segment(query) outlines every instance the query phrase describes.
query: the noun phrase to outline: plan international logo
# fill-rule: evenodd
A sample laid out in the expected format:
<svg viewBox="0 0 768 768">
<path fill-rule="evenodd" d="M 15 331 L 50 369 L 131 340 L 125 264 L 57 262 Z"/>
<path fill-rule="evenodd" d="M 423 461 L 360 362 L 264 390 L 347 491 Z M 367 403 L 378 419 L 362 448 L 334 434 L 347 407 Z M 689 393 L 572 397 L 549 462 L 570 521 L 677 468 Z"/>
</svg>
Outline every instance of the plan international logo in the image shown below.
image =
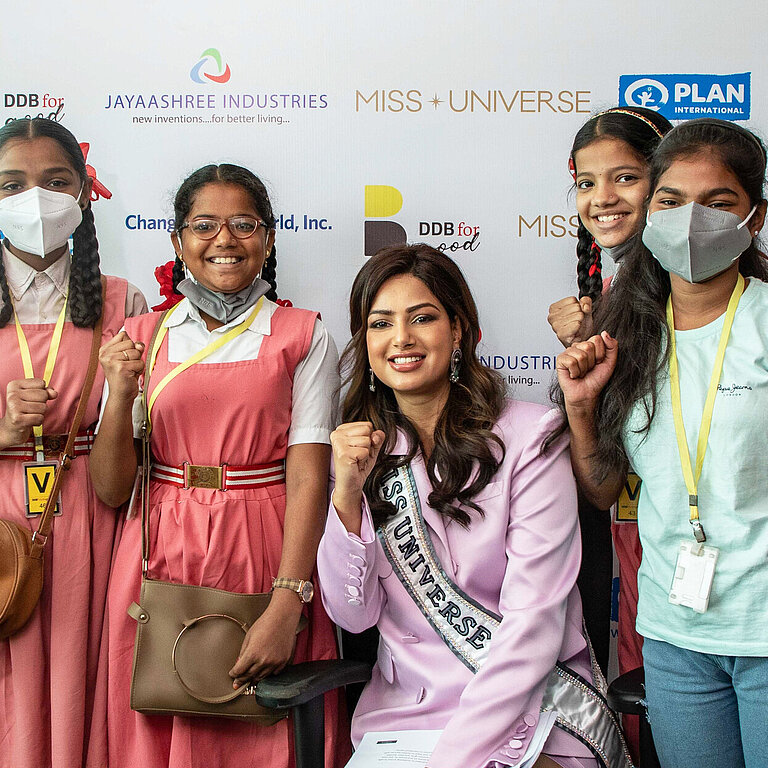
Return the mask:
<svg viewBox="0 0 768 768">
<path fill-rule="evenodd" d="M 751 72 L 727 75 L 691 74 L 646 75 L 621 75 L 619 81 L 619 104 L 623 106 L 645 107 L 657 111 L 669 120 L 683 120 L 701 117 L 715 117 L 734 121 L 749 119 L 751 106 Z"/>
</svg>

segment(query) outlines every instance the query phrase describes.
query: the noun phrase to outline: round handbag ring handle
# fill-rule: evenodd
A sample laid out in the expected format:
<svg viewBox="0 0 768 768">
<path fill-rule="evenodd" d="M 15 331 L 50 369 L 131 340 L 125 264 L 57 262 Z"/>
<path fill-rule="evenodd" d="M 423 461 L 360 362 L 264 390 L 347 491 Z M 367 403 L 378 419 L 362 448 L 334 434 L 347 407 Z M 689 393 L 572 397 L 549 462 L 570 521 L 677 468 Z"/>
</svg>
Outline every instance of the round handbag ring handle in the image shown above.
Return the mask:
<svg viewBox="0 0 768 768">
<path fill-rule="evenodd" d="M 176 656 L 179 643 L 184 633 L 199 623 L 203 621 L 215 619 L 225 619 L 234 623 L 242 629 L 245 635 L 249 629 L 248 625 L 231 616 L 224 614 L 207 614 L 187 621 L 175 640 L 172 652 L 172 659 L 173 669 L 181 686 L 189 695 L 198 700 L 206 703 L 215 704 L 222 704 L 233 700 L 247 691 L 250 686 L 243 686 L 223 696 L 215 697 L 211 697 L 194 690 L 187 685 L 181 676 L 176 663 Z"/>
</svg>

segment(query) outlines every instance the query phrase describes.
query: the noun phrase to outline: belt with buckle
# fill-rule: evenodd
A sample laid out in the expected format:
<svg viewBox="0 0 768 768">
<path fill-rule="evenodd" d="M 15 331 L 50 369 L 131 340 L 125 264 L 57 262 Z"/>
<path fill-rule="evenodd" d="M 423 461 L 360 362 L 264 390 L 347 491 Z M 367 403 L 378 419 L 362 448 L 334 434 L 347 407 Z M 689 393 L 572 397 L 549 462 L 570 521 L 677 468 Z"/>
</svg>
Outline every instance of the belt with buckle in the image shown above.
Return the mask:
<svg viewBox="0 0 768 768">
<path fill-rule="evenodd" d="M 152 463 L 150 477 L 159 482 L 183 488 L 201 488 L 221 490 L 238 489 L 249 489 L 285 483 L 285 462 L 281 460 L 261 465 L 231 465 L 225 464 L 217 466 L 197 465 L 185 461 L 182 465 L 174 466 Z"/>
<path fill-rule="evenodd" d="M 34 461 L 36 457 L 34 438 L 31 438 L 23 444 L 9 447 L 0 451 L 0 459 L 5 459 L 27 461 Z M 61 435 L 43 435 L 44 456 L 49 457 L 59 457 L 67 444 L 68 434 Z M 93 446 L 95 435 L 91 429 L 77 433 L 74 444 L 73 455 L 78 456 L 89 454 Z"/>
</svg>

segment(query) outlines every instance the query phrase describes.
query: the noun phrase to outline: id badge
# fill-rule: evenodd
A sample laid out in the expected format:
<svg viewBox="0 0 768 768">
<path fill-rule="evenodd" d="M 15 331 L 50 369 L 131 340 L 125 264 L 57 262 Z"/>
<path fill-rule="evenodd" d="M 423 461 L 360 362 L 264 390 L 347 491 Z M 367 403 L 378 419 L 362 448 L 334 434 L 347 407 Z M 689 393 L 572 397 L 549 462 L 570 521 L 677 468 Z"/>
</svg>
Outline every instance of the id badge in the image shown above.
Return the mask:
<svg viewBox="0 0 768 768">
<path fill-rule="evenodd" d="M 44 510 L 54 484 L 54 477 L 58 465 L 58 461 L 49 461 L 45 462 L 29 462 L 23 464 L 24 473 L 26 517 L 31 518 L 39 516 Z M 60 493 L 54 508 L 54 515 L 61 515 L 61 496 Z"/>
<path fill-rule="evenodd" d="M 633 472 L 629 472 L 616 505 L 615 520 L 618 523 L 637 523 L 638 513 L 638 503 L 642 482 L 641 478 Z"/>
<path fill-rule="evenodd" d="M 680 542 L 673 580 L 669 595 L 669 603 L 686 606 L 699 613 L 703 613 L 707 610 L 717 561 L 719 554 L 718 548 L 686 540 Z"/>
</svg>

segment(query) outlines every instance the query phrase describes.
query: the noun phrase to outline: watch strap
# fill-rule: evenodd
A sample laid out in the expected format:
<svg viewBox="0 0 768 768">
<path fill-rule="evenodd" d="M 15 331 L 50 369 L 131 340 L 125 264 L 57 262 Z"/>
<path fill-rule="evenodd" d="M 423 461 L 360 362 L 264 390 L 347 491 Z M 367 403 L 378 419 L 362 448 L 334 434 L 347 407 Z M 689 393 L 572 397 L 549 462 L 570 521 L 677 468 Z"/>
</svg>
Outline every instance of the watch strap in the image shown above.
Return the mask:
<svg viewBox="0 0 768 768">
<path fill-rule="evenodd" d="M 305 585 L 309 585 L 311 592 L 314 592 L 314 586 L 311 581 L 307 580 L 282 577 L 273 579 L 272 589 L 279 588 L 286 588 L 297 593 L 303 602 L 309 602 L 312 598 L 311 594 L 309 600 L 304 600 Z"/>
</svg>

